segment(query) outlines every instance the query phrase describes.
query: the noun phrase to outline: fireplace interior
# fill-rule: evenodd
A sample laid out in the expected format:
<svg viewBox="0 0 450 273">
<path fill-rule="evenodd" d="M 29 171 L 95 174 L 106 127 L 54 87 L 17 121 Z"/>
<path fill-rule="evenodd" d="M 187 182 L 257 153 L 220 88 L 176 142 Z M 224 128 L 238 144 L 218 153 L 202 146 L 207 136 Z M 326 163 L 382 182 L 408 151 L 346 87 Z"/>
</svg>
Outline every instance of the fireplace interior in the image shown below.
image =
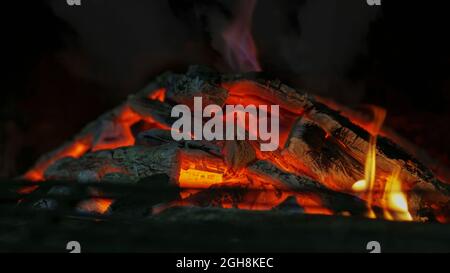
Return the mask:
<svg viewBox="0 0 450 273">
<path fill-rule="evenodd" d="M 344 4 L 339 1 L 203 1 L 194 0 L 127 3 L 118 0 L 105 3 L 84 2 L 79 6 L 72 6 L 62 1 L 32 1 L 33 10 L 14 3 L 9 8 L 37 24 L 21 24 L 19 17 L 11 24 L 8 63 L 8 87 L 1 103 L 0 168 L 0 252 L 67 252 L 66 242 L 78 240 L 87 252 L 368 252 L 367 242 L 379 241 L 384 252 L 450 252 L 450 173 L 449 169 L 450 65 L 449 45 L 440 26 L 449 20 L 443 9 L 436 6 L 410 7 L 383 1 L 381 6 L 369 6 L 366 1 L 354 0 Z M 223 138 L 209 140 L 198 138 L 197 124 L 203 130 L 217 114 L 195 119 L 196 107 L 214 105 L 225 114 L 215 120 L 235 123 L 233 130 L 243 132 L 244 138 L 227 139 L 216 123 L 213 131 Z M 192 124 L 181 131 L 190 137 L 174 140 L 176 119 L 172 109 L 183 104 L 192 116 Z M 269 140 L 262 135 L 259 119 L 263 113 L 267 122 L 276 119 L 279 123 L 278 141 L 274 149 L 264 150 Z M 243 107 L 230 114 L 224 110 L 231 105 Z M 252 105 L 259 110 L 247 111 Z M 267 130 L 275 130 L 272 122 Z"/>
</svg>

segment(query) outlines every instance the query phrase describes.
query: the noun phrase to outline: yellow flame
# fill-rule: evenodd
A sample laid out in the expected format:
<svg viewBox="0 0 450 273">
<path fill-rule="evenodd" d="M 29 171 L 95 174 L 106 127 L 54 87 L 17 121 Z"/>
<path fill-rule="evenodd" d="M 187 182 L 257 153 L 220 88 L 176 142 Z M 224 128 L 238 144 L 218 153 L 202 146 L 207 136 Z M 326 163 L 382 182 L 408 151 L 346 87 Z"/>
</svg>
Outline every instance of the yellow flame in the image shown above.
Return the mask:
<svg viewBox="0 0 450 273">
<path fill-rule="evenodd" d="M 358 181 L 352 185 L 352 190 L 355 192 L 364 192 L 366 191 L 368 186 L 365 179 L 363 179 Z"/>
<path fill-rule="evenodd" d="M 391 175 L 387 178 L 384 195 L 383 196 L 383 204 L 384 214 L 385 218 L 389 220 L 412 221 L 412 217 L 408 209 L 408 204 L 406 195 L 402 192 L 402 186 L 400 178 L 399 179 L 401 170 L 400 167 L 396 167 Z"/>
<path fill-rule="evenodd" d="M 367 194 L 365 198 L 368 210 L 367 217 L 372 218 L 377 218 L 373 210 L 373 191 L 376 180 L 376 159 L 377 137 L 386 116 L 386 112 L 383 108 L 373 107 L 374 119 L 372 125 L 368 130 L 371 133 L 365 165 L 365 175 L 364 179 L 358 181 L 353 184 L 352 189 L 353 191 Z M 407 195 L 402 191 L 402 187 L 400 177 L 401 168 L 396 166 L 391 175 L 387 178 L 381 203 L 385 219 L 390 220 L 411 221 L 413 220 L 408 208 Z"/>
<path fill-rule="evenodd" d="M 373 189 L 375 184 L 376 178 L 376 159 L 377 137 L 380 130 L 384 121 L 386 116 L 386 112 L 384 109 L 377 107 L 372 107 L 374 118 L 372 125 L 369 129 L 370 135 L 369 143 L 368 148 L 365 165 L 365 176 L 363 180 L 360 180 L 353 184 L 352 189 L 356 192 L 363 192 L 367 193 L 366 201 L 368 210 L 367 217 L 372 218 L 377 218 L 372 208 L 373 200 Z"/>
<path fill-rule="evenodd" d="M 377 137 L 375 136 L 371 136 L 369 143 L 369 147 L 365 166 L 365 181 L 367 186 L 366 190 L 368 191 L 367 199 L 368 213 L 368 217 L 371 218 L 376 218 L 375 214 L 372 209 L 373 197 L 373 190 L 375 183 L 376 175 L 375 177 L 376 169 L 376 143 Z"/>
</svg>

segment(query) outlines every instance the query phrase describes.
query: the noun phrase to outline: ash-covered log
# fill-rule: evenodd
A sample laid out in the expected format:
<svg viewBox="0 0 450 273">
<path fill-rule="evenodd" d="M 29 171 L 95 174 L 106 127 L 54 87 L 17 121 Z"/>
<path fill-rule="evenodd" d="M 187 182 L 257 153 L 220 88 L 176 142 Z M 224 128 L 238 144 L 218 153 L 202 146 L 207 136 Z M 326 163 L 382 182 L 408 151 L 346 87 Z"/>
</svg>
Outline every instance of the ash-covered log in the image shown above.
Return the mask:
<svg viewBox="0 0 450 273">
<path fill-rule="evenodd" d="M 230 188 L 277 191 L 299 193 L 307 189 L 314 196 L 315 202 L 334 213 L 347 211 L 355 215 L 361 215 L 361 204 L 367 203 L 367 209 L 377 211 L 375 217 L 380 217 L 379 209 L 386 214 L 386 195 L 390 178 L 398 170 L 397 180 L 401 181 L 400 193 L 407 196 L 403 209 L 415 220 L 449 220 L 450 216 L 442 213 L 450 210 L 450 186 L 436 178 L 430 170 L 398 145 L 387 138 L 379 136 L 354 124 L 348 119 L 313 98 L 303 91 L 289 87 L 276 80 L 263 79 L 261 74 L 223 75 L 202 67 L 191 67 L 185 75 L 166 73 L 135 95 L 130 96 L 127 102 L 90 124 L 70 143 L 44 157 L 24 177 L 33 180 L 124 181 L 136 181 L 155 174 L 163 173 L 169 176 L 174 184 L 184 188 L 202 188 L 194 192 L 182 194 L 187 203 L 198 203 L 195 196 L 214 196 L 212 189 L 216 192 Z M 192 107 L 193 97 L 201 97 L 204 104 L 231 105 L 279 105 L 280 141 L 277 151 L 265 152 L 259 149 L 262 140 L 224 140 L 202 141 L 184 140 L 176 142 L 171 137 L 170 130 L 174 120 L 171 116 L 172 107 L 181 103 Z M 368 195 L 355 192 L 353 186 L 367 176 L 368 164 L 367 157 L 373 151 L 372 168 L 369 173 L 375 173 L 373 181 L 364 181 L 375 184 Z M 274 208 L 286 200 L 286 196 L 273 198 L 273 194 L 269 194 L 271 202 L 266 208 Z M 296 200 L 301 205 L 301 197 Z"/>
</svg>

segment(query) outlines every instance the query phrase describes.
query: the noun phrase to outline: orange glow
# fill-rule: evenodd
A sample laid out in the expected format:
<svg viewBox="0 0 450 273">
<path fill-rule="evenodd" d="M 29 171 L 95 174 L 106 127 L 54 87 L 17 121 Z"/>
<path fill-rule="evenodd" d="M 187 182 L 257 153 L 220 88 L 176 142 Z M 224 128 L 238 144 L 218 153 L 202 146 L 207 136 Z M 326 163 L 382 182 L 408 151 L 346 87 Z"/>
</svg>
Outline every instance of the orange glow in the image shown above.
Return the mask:
<svg viewBox="0 0 450 273">
<path fill-rule="evenodd" d="M 256 190 L 250 191 L 243 195 L 241 202 L 236 206 L 240 209 L 251 210 L 258 210 L 262 211 L 266 210 L 270 210 L 279 205 L 287 199 L 291 194 L 284 192 L 280 192 L 273 190 Z"/>
<path fill-rule="evenodd" d="M 352 185 L 352 190 L 355 192 L 362 192 L 366 191 L 368 187 L 367 183 L 365 179 L 361 179 L 363 180 L 360 180 L 356 182 Z"/>
<path fill-rule="evenodd" d="M 89 134 L 65 146 L 59 151 L 48 159 L 44 160 L 40 162 L 26 173 L 24 174 L 23 178 L 30 181 L 44 181 L 44 171 L 51 165 L 58 160 L 65 157 L 71 157 L 78 158 L 90 150 L 93 151 L 105 150 L 134 145 L 135 141 L 134 137 L 131 131 L 131 126 L 143 119 L 142 117 L 133 111 L 127 106 L 122 106 L 119 110 L 118 116 L 104 127 L 95 143 L 93 143 L 93 136 Z M 165 98 L 165 89 L 161 88 L 153 92 L 148 98 L 163 101 Z M 148 123 L 147 129 L 158 128 L 169 129 L 153 120 L 147 118 L 145 119 Z"/>
<path fill-rule="evenodd" d="M 83 143 L 77 142 L 67 151 L 67 152 L 65 156 L 77 158 L 81 156 L 88 150 L 89 150 L 89 146 Z"/>
<path fill-rule="evenodd" d="M 79 203 L 77 208 L 84 212 L 91 213 L 103 214 L 106 213 L 113 201 L 112 199 L 102 198 L 94 198 L 86 200 L 85 200 Z"/>
<path fill-rule="evenodd" d="M 412 221 L 412 217 L 408 210 L 408 205 L 407 198 L 406 194 L 402 190 L 402 185 L 399 177 L 401 171 L 400 167 L 396 167 L 393 172 L 392 175 L 387 178 L 383 199 L 383 206 L 385 218 L 389 220 Z"/>
<path fill-rule="evenodd" d="M 187 205 L 194 202 L 190 198 L 206 189 L 237 188 L 242 190 L 237 199 L 225 198 L 214 201 L 224 208 L 235 208 L 253 210 L 270 210 L 280 205 L 289 198 L 294 198 L 298 205 L 308 214 L 334 215 L 333 211 L 324 205 L 319 195 L 293 192 L 276 177 L 259 173 L 253 169 L 244 167 L 238 170 L 229 169 L 223 158 L 194 149 L 180 149 L 178 156 L 178 166 L 170 175 L 179 184 L 181 200 L 178 204 Z M 46 160 L 42 161 L 24 175 L 25 179 L 36 181 L 44 181 L 44 172 L 54 162 L 64 157 L 72 157 L 77 158 L 89 151 L 109 150 L 136 144 L 132 130 L 140 131 L 155 128 L 170 130 L 171 128 L 158 122 L 148 115 L 142 116 L 125 104 L 116 110 L 95 129 L 100 131 L 93 131 L 65 146 Z M 395 169 L 388 178 L 389 173 L 376 173 L 377 140 L 387 112 L 381 108 L 373 107 L 373 121 L 364 127 L 370 134 L 365 161 L 364 177 L 354 183 L 352 189 L 366 201 L 369 218 L 376 218 L 372 207 L 379 206 L 383 209 L 385 218 L 391 220 L 411 221 L 412 217 L 408 210 L 407 196 L 403 191 L 400 170 Z M 304 113 L 301 107 L 294 107 L 271 89 L 247 80 L 242 80 L 221 85 L 230 92 L 224 104 L 245 106 L 252 105 L 279 105 L 280 148 L 283 148 L 295 123 Z M 305 175 L 327 186 L 334 184 L 330 177 L 321 178 L 299 159 L 295 158 L 296 164 L 291 164 L 293 157 L 281 149 L 271 152 L 260 152 L 258 141 L 248 141 L 254 149 L 258 160 L 266 160 L 284 172 L 296 175 Z M 114 200 L 106 198 L 92 198 L 78 203 L 78 209 L 86 212 L 103 214 L 107 212 Z M 109 173 L 121 173 L 125 171 L 119 167 L 103 165 L 96 169 L 100 178 Z M 147 98 L 164 102 L 167 90 L 161 88 L 152 92 Z M 34 191 L 38 187 L 28 186 L 18 190 L 22 195 Z M 250 132 L 247 116 L 245 130 L 251 134 L 258 135 L 257 131 Z M 324 137 L 331 141 L 335 139 L 328 131 Z M 223 143 L 217 141 L 217 148 L 223 148 Z M 442 217 L 437 220 L 444 221 Z"/>
<path fill-rule="evenodd" d="M 244 80 L 240 80 L 242 81 L 223 83 L 221 86 L 229 91 L 229 96 L 226 101 L 226 104 L 235 105 L 240 104 L 245 106 L 251 104 L 256 106 L 263 105 L 279 105 L 280 109 L 284 109 L 287 113 L 295 114 L 296 118 L 304 113 L 304 109 L 299 109 L 293 108 L 281 97 L 275 94 L 272 90 L 261 85 L 255 85 L 254 81 Z M 283 117 L 280 110 L 281 118 Z"/>
<path fill-rule="evenodd" d="M 166 92 L 165 88 L 161 88 L 154 91 L 150 94 L 148 98 L 152 100 L 157 100 L 161 102 L 164 102 L 165 100 Z"/>
<path fill-rule="evenodd" d="M 249 81 L 244 80 L 239 82 L 223 84 L 223 87 L 229 91 L 229 95 L 225 103 L 227 105 L 241 105 L 245 107 L 252 104 L 258 108 L 261 105 L 280 105 L 279 114 L 279 128 L 280 132 L 279 139 L 279 146 L 283 147 L 287 141 L 289 134 L 299 115 L 303 114 L 303 110 L 289 108 L 285 101 L 282 100 L 267 89 L 262 86 L 258 86 Z M 246 119 L 246 130 L 249 130 L 248 116 Z M 268 109 L 268 119 L 271 114 L 269 106 Z M 257 135 L 257 132 L 249 132 L 250 134 Z"/>
<path fill-rule="evenodd" d="M 34 168 L 30 170 L 24 175 L 24 179 L 37 182 L 44 180 L 44 173 L 47 168 L 56 161 L 62 158 L 67 157 L 72 157 L 76 158 L 80 157 L 90 149 L 91 137 L 85 137 L 65 146 L 59 151 L 49 159 L 43 161 L 38 163 Z"/>
<path fill-rule="evenodd" d="M 318 196 L 316 196 L 309 194 L 303 194 L 305 195 L 297 196 L 296 200 L 299 205 L 303 208 L 305 213 L 308 214 L 329 215 L 333 215 L 333 212 L 322 204 L 322 202 Z"/>
<path fill-rule="evenodd" d="M 36 185 L 32 185 L 34 186 L 27 186 L 20 188 L 17 192 L 17 193 L 22 194 L 29 194 L 33 192 L 34 191 L 40 187 Z"/>
<path fill-rule="evenodd" d="M 182 169 L 180 170 L 179 181 L 180 187 L 206 188 L 212 185 L 216 184 L 223 183 L 223 174 L 205 171 L 198 170 L 190 168 L 186 170 Z"/>
<path fill-rule="evenodd" d="M 91 151 L 105 150 L 134 145 L 135 140 L 133 135 L 131 131 L 131 126 L 142 119 L 140 116 L 132 111 L 129 107 L 124 107 L 116 119 L 111 123 L 109 127 L 103 130 L 99 138 L 99 141 L 97 141 Z"/>
<path fill-rule="evenodd" d="M 37 169 L 29 170 L 26 174 L 25 172 L 24 179 L 27 180 L 37 182 L 42 181 L 44 180 L 44 176 L 43 174 L 47 167 L 43 167 L 42 169 Z M 47 165 L 51 165 L 51 162 L 50 164 Z"/>
<path fill-rule="evenodd" d="M 181 152 L 178 156 L 179 161 L 178 180 L 179 186 L 182 188 L 208 188 L 209 186 L 225 182 L 224 179 L 224 175 L 227 169 L 225 164 L 222 159 L 211 156 L 207 153 L 189 152 Z"/>
</svg>

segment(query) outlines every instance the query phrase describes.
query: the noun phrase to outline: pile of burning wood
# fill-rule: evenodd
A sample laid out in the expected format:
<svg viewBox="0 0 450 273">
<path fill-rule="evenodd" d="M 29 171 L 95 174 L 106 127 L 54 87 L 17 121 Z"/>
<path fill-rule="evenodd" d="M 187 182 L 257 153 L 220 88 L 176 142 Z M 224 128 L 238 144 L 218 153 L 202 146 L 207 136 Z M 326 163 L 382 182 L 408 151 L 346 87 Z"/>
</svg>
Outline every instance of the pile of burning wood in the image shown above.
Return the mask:
<svg viewBox="0 0 450 273">
<path fill-rule="evenodd" d="M 122 183 L 133 183 L 156 174 L 167 174 L 172 182 L 181 188 L 180 197 L 172 202 L 155 207 L 155 212 L 171 206 L 208 206 L 254 210 L 268 210 L 291 206 L 304 213 L 351 216 L 361 216 L 391 220 L 439 221 L 446 222 L 450 219 L 450 186 L 436 177 L 429 168 L 421 163 L 389 138 L 379 134 L 384 117 L 383 111 L 375 109 L 373 123 L 364 128 L 300 90 L 289 87 L 276 80 L 261 79 L 259 74 L 223 75 L 203 67 L 193 66 L 184 74 L 165 73 L 135 95 L 130 95 L 127 101 L 88 125 L 68 143 L 41 158 L 32 169 L 24 175 L 25 179 L 34 181 L 53 180 L 67 180 L 83 182 Z M 181 104 L 193 107 L 195 97 L 201 97 L 204 104 L 227 105 L 279 105 L 279 145 L 274 151 L 260 151 L 262 139 L 248 140 L 173 140 L 171 132 L 175 120 L 171 115 L 173 106 Z M 114 199 L 102 204 L 101 212 L 105 212 Z"/>
</svg>

